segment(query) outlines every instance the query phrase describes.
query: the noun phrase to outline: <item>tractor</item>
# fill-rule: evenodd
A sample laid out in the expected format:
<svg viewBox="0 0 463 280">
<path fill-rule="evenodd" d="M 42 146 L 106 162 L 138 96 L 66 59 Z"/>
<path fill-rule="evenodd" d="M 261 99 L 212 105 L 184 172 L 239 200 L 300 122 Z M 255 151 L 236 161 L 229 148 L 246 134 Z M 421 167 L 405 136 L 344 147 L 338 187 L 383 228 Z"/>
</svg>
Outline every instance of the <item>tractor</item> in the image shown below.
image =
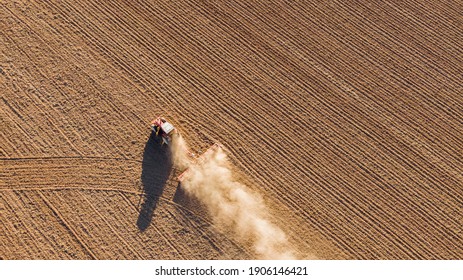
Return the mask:
<svg viewBox="0 0 463 280">
<path fill-rule="evenodd" d="M 155 132 L 156 137 L 157 136 L 161 136 L 162 140 L 162 146 L 163 144 L 170 145 L 168 144 L 172 142 L 172 137 L 177 131 L 173 125 L 171 123 L 167 122 L 165 118 L 161 117 L 158 117 L 152 121 L 151 124 L 151 128 L 153 132 Z"/>
</svg>

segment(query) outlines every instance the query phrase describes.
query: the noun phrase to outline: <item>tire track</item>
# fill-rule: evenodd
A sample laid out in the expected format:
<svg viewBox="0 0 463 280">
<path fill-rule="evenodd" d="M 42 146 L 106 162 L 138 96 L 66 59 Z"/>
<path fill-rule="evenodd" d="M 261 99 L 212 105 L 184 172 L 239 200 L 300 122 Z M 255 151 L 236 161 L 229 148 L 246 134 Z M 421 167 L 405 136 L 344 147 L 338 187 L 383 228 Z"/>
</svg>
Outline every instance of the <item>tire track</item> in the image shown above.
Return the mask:
<svg viewBox="0 0 463 280">
<path fill-rule="evenodd" d="M 134 258 L 134 255 L 121 244 L 112 232 L 110 227 L 95 213 L 89 208 L 84 206 L 86 202 L 81 198 L 76 191 L 71 190 L 64 193 L 61 191 L 47 191 L 47 198 L 53 200 L 55 205 L 59 205 L 59 212 L 68 220 L 71 227 L 74 228 L 76 234 L 88 247 L 98 259 L 127 259 Z"/>
<path fill-rule="evenodd" d="M 71 235 L 68 238 L 68 231 L 60 222 L 48 207 L 41 199 L 36 192 L 30 192 L 26 193 L 11 190 L 3 192 L 0 198 L 5 199 L 5 206 L 7 206 L 5 213 L 7 216 L 2 216 L 3 229 L 8 230 L 9 234 L 3 235 L 9 242 L 3 257 L 7 259 L 63 259 L 78 258 L 80 259 L 89 257 L 76 242 Z M 12 221 L 5 224 L 4 221 Z M 5 253 L 10 250 L 10 253 Z"/>
<path fill-rule="evenodd" d="M 142 233 L 140 233 L 135 223 L 139 214 L 137 210 L 133 208 L 131 203 L 124 199 L 126 193 L 116 192 L 107 192 L 101 193 L 90 190 L 82 192 L 82 193 L 98 210 L 102 215 L 114 225 L 115 229 L 119 231 L 120 235 L 129 243 L 140 256 L 141 259 L 176 259 L 180 256 L 173 254 L 166 240 L 161 236 L 157 230 L 148 230 Z M 157 227 L 161 226 L 167 221 L 162 221 L 161 224 L 156 226 Z M 130 195 L 139 195 L 140 193 Z"/>
<path fill-rule="evenodd" d="M 92 252 L 88 246 L 81 238 L 74 228 L 70 226 L 70 224 L 61 214 L 51 203 L 42 193 L 41 191 L 38 191 L 38 193 L 41 198 L 53 212 L 55 215 L 62 223 L 70 233 L 90 256 L 94 260 L 98 259 L 94 253 Z"/>
<path fill-rule="evenodd" d="M 2 214 L 2 224 L 7 225 L 1 229 L 5 231 L 5 242 L 10 241 L 8 246 L 14 254 L 10 254 L 10 258 L 15 259 L 21 259 L 32 256 L 39 256 L 38 250 L 35 246 L 35 244 L 30 242 L 33 239 L 26 225 L 17 215 L 21 212 L 13 209 L 18 209 L 17 198 L 16 193 L 10 191 L 4 195 L 0 196 L 0 200 L 2 200 L 5 208 L 5 218 Z M 8 233 L 7 228 L 10 234 L 6 234 Z"/>
<path fill-rule="evenodd" d="M 132 247 L 132 246 L 127 243 L 114 228 L 108 221 L 94 206 L 80 191 L 79 194 L 88 204 L 91 208 L 106 224 L 111 230 L 111 232 L 115 234 L 120 241 L 125 245 L 136 258 L 140 258 L 141 257 Z"/>
<path fill-rule="evenodd" d="M 127 191 L 137 191 L 135 184 L 139 177 L 141 165 L 138 161 L 129 161 L 125 159 L 112 159 L 69 157 L 71 158 L 32 158 L 19 160 L 15 159 L 0 160 L 4 162 L 13 162 L 16 164 L 2 166 L 1 170 L 3 179 L 0 185 L 0 189 L 20 188 L 25 189 L 43 189 L 52 187 L 71 188 L 80 188 L 90 186 L 94 188 L 114 188 L 115 185 L 119 189 Z"/>
<path fill-rule="evenodd" d="M 191 256 L 187 255 L 183 252 L 179 251 L 179 250 L 176 245 L 177 244 L 172 242 L 167 236 L 168 233 L 163 230 L 161 229 L 163 228 L 154 227 L 154 229 L 168 245 L 170 249 L 171 252 L 174 252 L 177 257 L 177 258 L 184 259 L 191 259 Z M 128 200 L 135 209 L 137 211 L 139 210 L 135 204 L 132 201 Z M 138 217 L 142 219 L 144 218 L 142 217 Z"/>
</svg>

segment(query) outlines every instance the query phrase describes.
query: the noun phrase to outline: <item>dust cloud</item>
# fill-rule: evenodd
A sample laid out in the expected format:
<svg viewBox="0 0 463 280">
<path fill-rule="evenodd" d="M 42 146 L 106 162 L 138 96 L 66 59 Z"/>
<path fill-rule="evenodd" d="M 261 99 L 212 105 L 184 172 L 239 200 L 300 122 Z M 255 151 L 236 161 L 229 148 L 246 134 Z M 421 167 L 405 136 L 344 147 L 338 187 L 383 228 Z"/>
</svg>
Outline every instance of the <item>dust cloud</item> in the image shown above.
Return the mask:
<svg viewBox="0 0 463 280">
<path fill-rule="evenodd" d="M 174 165 L 177 168 L 181 169 L 185 169 L 189 166 L 190 162 L 190 158 L 188 156 L 189 153 L 187 144 L 183 137 L 179 134 L 176 134 L 175 137 L 171 143 L 170 149 L 171 148 L 172 161 Z"/>
<path fill-rule="evenodd" d="M 188 175 L 183 179 L 182 186 L 186 193 L 195 197 L 206 206 L 214 223 L 219 229 L 233 233 L 240 242 L 251 245 L 258 259 L 295 259 L 295 254 L 291 249 L 285 233 L 276 225 L 272 223 L 269 213 L 261 196 L 253 192 L 243 184 L 234 180 L 231 165 L 227 159 L 226 152 L 219 148 L 212 153 L 199 165 L 191 164 Z M 172 146 L 174 158 L 178 157 L 177 162 L 186 164 L 189 160 L 185 153 L 186 145 L 182 138 L 177 144 Z"/>
</svg>

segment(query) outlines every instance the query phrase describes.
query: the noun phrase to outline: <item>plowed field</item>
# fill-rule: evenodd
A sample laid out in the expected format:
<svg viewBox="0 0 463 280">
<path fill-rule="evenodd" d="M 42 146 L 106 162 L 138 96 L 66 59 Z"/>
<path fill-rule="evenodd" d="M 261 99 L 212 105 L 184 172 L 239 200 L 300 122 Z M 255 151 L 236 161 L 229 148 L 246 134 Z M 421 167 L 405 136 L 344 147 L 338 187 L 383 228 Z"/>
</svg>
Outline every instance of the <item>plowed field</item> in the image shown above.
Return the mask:
<svg viewBox="0 0 463 280">
<path fill-rule="evenodd" d="M 163 115 L 177 127 L 193 152 L 199 153 L 217 141 L 225 147 L 237 181 L 264 198 L 272 222 L 284 231 L 297 258 L 346 259 L 463 259 L 463 3 L 457 0 L 357 1 L 214 1 L 84 0 L 18 1 L 0 0 L 0 259 L 252 259 L 257 257 L 250 245 L 216 224 L 202 203 L 182 190 L 175 178 L 182 172 L 173 166 L 165 149 L 150 135 L 149 122 L 158 115 Z"/>
</svg>

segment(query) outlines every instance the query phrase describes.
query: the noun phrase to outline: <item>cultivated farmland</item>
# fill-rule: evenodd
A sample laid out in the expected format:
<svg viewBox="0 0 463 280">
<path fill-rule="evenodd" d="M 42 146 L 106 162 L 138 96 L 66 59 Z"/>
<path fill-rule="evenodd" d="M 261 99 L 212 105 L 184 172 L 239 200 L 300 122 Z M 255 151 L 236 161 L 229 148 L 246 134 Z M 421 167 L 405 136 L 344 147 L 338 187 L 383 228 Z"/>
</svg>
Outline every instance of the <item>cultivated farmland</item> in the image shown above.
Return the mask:
<svg viewBox="0 0 463 280">
<path fill-rule="evenodd" d="M 0 259 L 251 259 L 277 256 L 258 253 L 274 243 L 275 234 L 281 234 L 285 248 L 294 258 L 344 259 L 463 259 L 463 3 L 455 0 L 429 1 L 414 0 L 400 1 L 214 1 L 84 0 L 16 1 L 0 0 Z M 173 164 L 168 150 L 151 135 L 149 122 L 161 114 L 177 127 L 192 152 L 199 155 L 216 142 L 223 144 L 228 161 L 222 164 L 225 174 L 230 174 L 227 191 L 240 190 L 242 205 L 253 223 L 271 225 L 270 235 L 263 237 L 259 227 L 247 227 L 232 215 L 244 215 L 240 210 L 219 216 L 200 198 L 211 193 L 192 188 L 191 194 L 175 179 L 183 171 Z M 207 185 L 222 179 L 218 174 Z M 241 236 L 239 229 L 249 234 Z"/>
</svg>

